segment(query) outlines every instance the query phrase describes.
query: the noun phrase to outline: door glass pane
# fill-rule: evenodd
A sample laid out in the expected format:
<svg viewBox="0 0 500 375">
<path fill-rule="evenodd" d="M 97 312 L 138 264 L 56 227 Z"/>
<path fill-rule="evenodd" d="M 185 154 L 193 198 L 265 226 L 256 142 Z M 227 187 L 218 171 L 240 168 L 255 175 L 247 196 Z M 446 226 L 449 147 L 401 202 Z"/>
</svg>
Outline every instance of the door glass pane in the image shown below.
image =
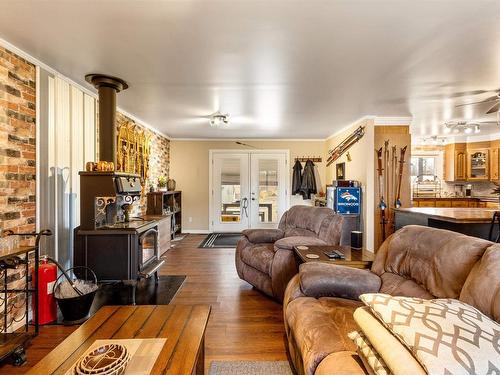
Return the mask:
<svg viewBox="0 0 500 375">
<path fill-rule="evenodd" d="M 487 172 L 486 169 L 487 165 L 486 161 L 487 157 L 486 153 L 482 152 L 475 152 L 471 154 L 470 159 L 471 170 L 470 173 L 470 177 L 475 178 L 483 178 L 487 176 Z"/>
<path fill-rule="evenodd" d="M 240 222 L 240 193 L 241 189 L 240 168 L 240 159 L 223 159 L 221 162 L 221 209 L 220 222 Z"/>
<path fill-rule="evenodd" d="M 278 188 L 278 160 L 274 159 L 260 159 L 258 164 L 259 168 L 259 182 L 258 197 L 259 207 L 258 212 L 259 218 L 259 222 L 276 222 L 278 215 L 278 199 L 279 195 Z"/>
</svg>

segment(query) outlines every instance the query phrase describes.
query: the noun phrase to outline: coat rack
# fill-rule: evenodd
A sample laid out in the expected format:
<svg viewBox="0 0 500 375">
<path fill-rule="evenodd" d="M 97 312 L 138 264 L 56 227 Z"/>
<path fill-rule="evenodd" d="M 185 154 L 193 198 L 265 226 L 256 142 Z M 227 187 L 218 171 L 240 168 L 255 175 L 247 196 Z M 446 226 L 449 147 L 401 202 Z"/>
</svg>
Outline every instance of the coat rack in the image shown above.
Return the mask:
<svg viewBox="0 0 500 375">
<path fill-rule="evenodd" d="M 320 163 L 322 162 L 322 158 L 320 157 L 307 157 L 301 156 L 303 157 L 297 157 L 296 156 L 295 161 L 303 162 L 307 162 L 309 160 L 313 162 L 314 163 Z"/>
</svg>

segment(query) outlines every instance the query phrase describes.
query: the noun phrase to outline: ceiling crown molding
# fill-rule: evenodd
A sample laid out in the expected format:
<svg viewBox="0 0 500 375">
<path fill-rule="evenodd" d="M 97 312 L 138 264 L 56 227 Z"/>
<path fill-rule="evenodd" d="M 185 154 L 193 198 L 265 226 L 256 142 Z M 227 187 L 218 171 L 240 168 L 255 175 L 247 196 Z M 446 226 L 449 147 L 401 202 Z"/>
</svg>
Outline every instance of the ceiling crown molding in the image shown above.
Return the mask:
<svg viewBox="0 0 500 375">
<path fill-rule="evenodd" d="M 410 125 L 412 121 L 412 117 L 410 116 L 390 116 L 388 117 L 375 117 L 375 126 L 383 126 L 381 125 L 387 126 L 408 125 Z"/>
<path fill-rule="evenodd" d="M 366 115 L 359 118 L 347 125 L 337 131 L 326 138 L 325 141 L 326 141 L 339 135 L 346 131 L 350 128 L 360 123 L 361 122 L 368 120 L 373 120 L 377 117 L 376 116 L 370 115 Z"/>
</svg>

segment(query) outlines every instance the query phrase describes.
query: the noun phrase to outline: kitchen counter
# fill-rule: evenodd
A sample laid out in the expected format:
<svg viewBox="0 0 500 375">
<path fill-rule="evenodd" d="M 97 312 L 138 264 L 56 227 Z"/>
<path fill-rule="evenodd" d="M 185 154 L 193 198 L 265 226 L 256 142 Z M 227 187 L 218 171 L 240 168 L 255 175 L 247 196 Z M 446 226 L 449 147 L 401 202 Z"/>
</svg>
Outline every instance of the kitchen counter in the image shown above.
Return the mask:
<svg viewBox="0 0 500 375">
<path fill-rule="evenodd" d="M 484 196 L 462 197 L 450 196 L 448 197 L 414 197 L 413 200 L 458 200 L 479 201 L 492 201 L 499 202 L 499 197 L 493 196 Z"/>
<path fill-rule="evenodd" d="M 460 208 L 487 208 L 496 209 L 500 208 L 499 202 L 499 198 L 494 196 L 487 196 L 483 197 L 477 196 L 472 197 L 414 197 L 412 200 L 412 207 L 429 207 L 446 208 L 444 207 L 453 208 L 455 207 Z"/>
<path fill-rule="evenodd" d="M 477 201 L 481 200 L 477 197 L 415 197 L 412 199 L 416 201 L 429 200 L 461 200 L 473 201 Z"/>
<path fill-rule="evenodd" d="M 490 222 L 494 212 L 498 210 L 493 209 L 479 208 L 449 208 L 417 207 L 413 207 L 411 208 L 400 208 L 394 210 L 397 212 L 409 213 L 415 215 L 420 215 L 429 218 L 437 219 L 450 222 L 459 223 L 467 223 Z"/>
<path fill-rule="evenodd" d="M 485 239 L 488 239 L 489 235 L 490 223 L 494 213 L 497 210 L 484 208 L 459 208 L 425 207 L 414 207 L 412 208 L 403 208 L 395 209 L 395 224 L 396 230 L 408 225 L 420 225 L 450 230 Z M 494 237 L 499 229 L 495 226 Z"/>
</svg>

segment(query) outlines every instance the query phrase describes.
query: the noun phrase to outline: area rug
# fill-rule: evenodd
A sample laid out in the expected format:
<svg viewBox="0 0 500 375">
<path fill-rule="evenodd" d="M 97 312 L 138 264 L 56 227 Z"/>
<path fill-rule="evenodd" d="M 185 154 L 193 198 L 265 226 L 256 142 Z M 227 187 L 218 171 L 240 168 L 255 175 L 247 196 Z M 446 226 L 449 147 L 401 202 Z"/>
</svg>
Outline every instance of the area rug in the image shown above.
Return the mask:
<svg viewBox="0 0 500 375">
<path fill-rule="evenodd" d="M 200 243 L 199 248 L 236 248 L 237 243 L 241 237 L 241 233 L 211 233 Z"/>
<path fill-rule="evenodd" d="M 209 375 L 287 375 L 291 375 L 293 374 L 289 364 L 287 361 L 213 361 L 210 366 Z"/>
</svg>

